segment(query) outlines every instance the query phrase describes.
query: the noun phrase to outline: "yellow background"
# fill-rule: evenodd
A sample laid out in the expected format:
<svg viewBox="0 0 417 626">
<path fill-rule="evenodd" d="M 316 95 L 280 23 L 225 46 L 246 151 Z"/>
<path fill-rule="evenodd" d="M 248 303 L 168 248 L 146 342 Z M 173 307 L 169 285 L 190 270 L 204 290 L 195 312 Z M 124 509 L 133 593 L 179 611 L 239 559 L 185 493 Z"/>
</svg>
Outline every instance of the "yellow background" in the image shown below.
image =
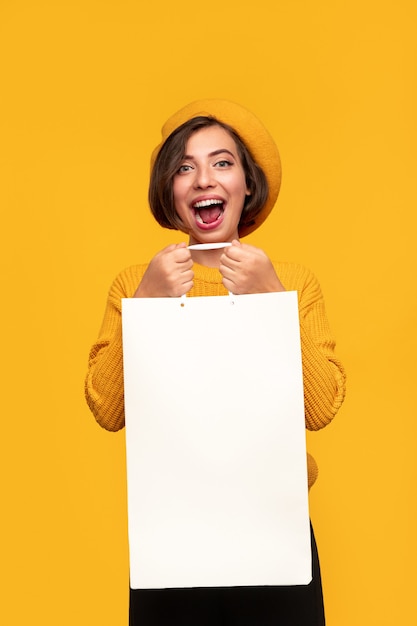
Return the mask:
<svg viewBox="0 0 417 626">
<path fill-rule="evenodd" d="M 416 51 L 416 9 L 414 0 L 301 0 L 201 2 L 111 0 L 0 1 L 0 158 L 2 333 L 1 538 L 0 623 L 8 626 L 24 624 L 110 626 L 127 624 L 128 576 L 124 435 L 101 431 L 84 403 L 83 384 L 88 351 L 98 332 L 110 283 L 121 268 L 148 259 L 161 247 L 182 237 L 159 228 L 149 216 L 146 202 L 150 152 L 159 139 L 159 128 L 168 115 L 184 104 L 199 97 L 224 97 L 240 102 L 258 114 L 278 142 L 283 162 L 283 185 L 276 211 L 248 241 L 264 248 L 272 258 L 299 261 L 314 270 L 323 287 L 330 321 L 349 375 L 347 399 L 334 424 L 307 439 L 320 467 L 320 479 L 311 494 L 311 514 L 319 542 L 328 626 L 412 626 L 417 623 L 415 596 L 417 545 L 415 356 L 416 352 Z"/>
</svg>

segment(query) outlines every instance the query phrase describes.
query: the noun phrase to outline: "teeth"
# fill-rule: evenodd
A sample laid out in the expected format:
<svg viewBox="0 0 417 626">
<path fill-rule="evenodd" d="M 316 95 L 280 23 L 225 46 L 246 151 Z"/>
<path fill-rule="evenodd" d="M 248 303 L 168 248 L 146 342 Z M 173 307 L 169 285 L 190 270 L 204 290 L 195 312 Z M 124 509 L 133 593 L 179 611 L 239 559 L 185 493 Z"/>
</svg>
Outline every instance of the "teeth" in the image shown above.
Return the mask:
<svg viewBox="0 0 417 626">
<path fill-rule="evenodd" d="M 197 209 L 204 208 L 214 205 L 220 205 L 224 203 L 220 200 L 216 199 L 207 199 L 209 200 L 205 200 L 195 203 L 193 207 Z"/>
</svg>

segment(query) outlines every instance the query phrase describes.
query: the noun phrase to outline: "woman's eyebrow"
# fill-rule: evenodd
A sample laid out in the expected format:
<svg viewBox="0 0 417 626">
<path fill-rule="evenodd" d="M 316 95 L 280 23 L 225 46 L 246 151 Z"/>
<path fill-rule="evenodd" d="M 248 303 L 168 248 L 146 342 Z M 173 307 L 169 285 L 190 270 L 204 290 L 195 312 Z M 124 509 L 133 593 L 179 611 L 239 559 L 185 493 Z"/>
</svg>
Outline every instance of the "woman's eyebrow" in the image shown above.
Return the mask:
<svg viewBox="0 0 417 626">
<path fill-rule="evenodd" d="M 209 153 L 208 156 L 211 157 L 226 153 L 228 154 L 234 158 L 236 158 L 236 156 L 229 150 L 225 148 L 224 149 L 222 148 L 223 149 L 218 149 Z M 183 159 L 187 159 L 192 160 L 195 158 L 191 155 L 184 155 Z"/>
<path fill-rule="evenodd" d="M 218 154 L 226 153 L 230 154 L 233 158 L 234 156 L 234 155 L 230 150 L 226 149 L 219 149 L 209 153 L 209 155 L 210 157 L 220 155 Z"/>
</svg>

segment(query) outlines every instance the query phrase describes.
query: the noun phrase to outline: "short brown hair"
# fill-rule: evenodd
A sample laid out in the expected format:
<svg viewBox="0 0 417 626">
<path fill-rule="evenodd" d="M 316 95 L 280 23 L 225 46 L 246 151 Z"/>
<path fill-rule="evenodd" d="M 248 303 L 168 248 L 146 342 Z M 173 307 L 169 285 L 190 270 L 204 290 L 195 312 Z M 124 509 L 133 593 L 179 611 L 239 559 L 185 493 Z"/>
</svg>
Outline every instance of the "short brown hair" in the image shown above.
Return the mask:
<svg viewBox="0 0 417 626">
<path fill-rule="evenodd" d="M 248 148 L 235 130 L 230 126 L 211 116 L 199 116 L 189 120 L 180 126 L 166 139 L 157 156 L 151 173 L 148 197 L 151 210 L 153 215 L 160 225 L 168 229 L 183 230 L 183 225 L 175 209 L 173 190 L 173 180 L 178 171 L 185 153 L 187 143 L 190 136 L 201 129 L 217 125 L 227 131 L 235 141 L 237 149 L 245 174 L 247 187 L 250 193 L 246 198 L 238 227 L 251 225 L 266 203 L 269 191 L 267 179 L 262 169 L 255 161 Z"/>
</svg>

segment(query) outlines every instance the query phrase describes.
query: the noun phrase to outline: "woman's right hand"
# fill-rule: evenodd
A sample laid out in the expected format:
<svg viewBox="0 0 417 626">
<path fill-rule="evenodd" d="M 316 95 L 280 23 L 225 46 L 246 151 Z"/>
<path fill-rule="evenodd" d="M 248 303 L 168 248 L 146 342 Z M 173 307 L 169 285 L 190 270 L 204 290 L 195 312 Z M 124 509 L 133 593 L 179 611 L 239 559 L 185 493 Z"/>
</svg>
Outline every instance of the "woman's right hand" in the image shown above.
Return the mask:
<svg viewBox="0 0 417 626">
<path fill-rule="evenodd" d="M 194 274 L 192 268 L 193 264 L 190 251 L 187 247 L 187 243 L 183 242 L 178 244 L 173 244 L 165 248 L 155 255 L 149 264 L 140 284 L 135 292 L 134 297 L 179 297 L 185 294 L 192 288 Z"/>
</svg>

